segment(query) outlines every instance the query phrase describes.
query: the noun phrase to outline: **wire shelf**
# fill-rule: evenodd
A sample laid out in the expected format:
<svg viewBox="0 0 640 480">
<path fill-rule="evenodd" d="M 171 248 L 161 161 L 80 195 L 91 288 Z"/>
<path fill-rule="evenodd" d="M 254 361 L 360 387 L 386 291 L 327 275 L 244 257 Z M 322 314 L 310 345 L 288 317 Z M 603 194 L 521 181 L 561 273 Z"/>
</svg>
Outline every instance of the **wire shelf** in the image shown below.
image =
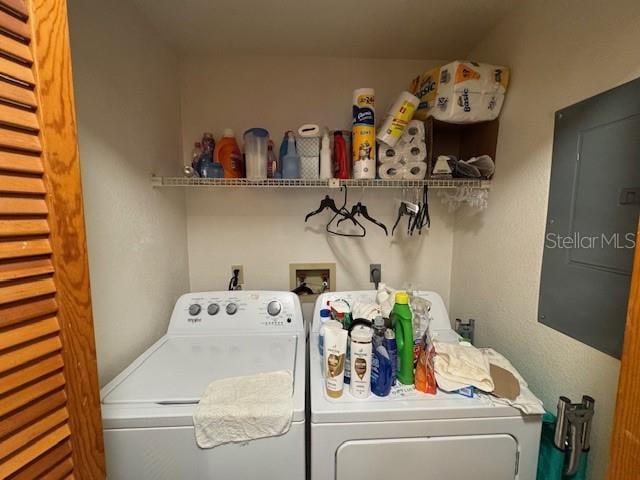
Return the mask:
<svg viewBox="0 0 640 480">
<path fill-rule="evenodd" d="M 379 179 L 363 180 L 351 179 L 343 180 L 275 179 L 267 179 L 255 180 L 242 178 L 236 179 L 203 178 L 197 177 L 170 177 L 152 176 L 152 186 L 157 187 L 215 187 L 282 188 L 338 188 L 342 186 L 366 188 L 419 188 L 425 186 L 432 188 L 458 188 L 460 187 L 489 189 L 490 181 L 475 179 L 435 179 L 413 180 Z"/>
</svg>

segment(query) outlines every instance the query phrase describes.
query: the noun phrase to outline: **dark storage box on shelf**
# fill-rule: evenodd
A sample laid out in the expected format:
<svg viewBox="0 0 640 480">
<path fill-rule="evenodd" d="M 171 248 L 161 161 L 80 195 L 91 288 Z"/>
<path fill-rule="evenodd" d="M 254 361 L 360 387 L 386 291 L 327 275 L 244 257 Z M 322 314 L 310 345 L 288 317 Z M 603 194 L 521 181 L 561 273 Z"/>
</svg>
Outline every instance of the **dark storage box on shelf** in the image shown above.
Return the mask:
<svg viewBox="0 0 640 480">
<path fill-rule="evenodd" d="M 499 119 L 471 124 L 453 124 L 437 120 L 432 117 L 428 117 L 425 123 L 427 148 L 428 178 L 430 177 L 437 158 L 441 155 L 453 155 L 461 160 L 465 160 L 482 155 L 489 155 L 495 163 L 496 150 L 499 126 Z"/>
</svg>

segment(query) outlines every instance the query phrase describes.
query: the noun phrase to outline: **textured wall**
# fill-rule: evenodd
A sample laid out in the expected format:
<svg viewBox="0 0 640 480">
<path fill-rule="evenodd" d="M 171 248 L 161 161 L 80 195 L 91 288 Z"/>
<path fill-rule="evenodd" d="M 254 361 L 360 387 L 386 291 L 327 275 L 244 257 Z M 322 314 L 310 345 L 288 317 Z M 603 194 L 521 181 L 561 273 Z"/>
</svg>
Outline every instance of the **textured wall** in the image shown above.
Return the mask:
<svg viewBox="0 0 640 480">
<path fill-rule="evenodd" d="M 492 186 L 489 208 L 482 217 L 457 214 L 454 240 L 451 307 L 453 315 L 474 314 L 481 319 L 477 327 L 479 343 L 492 346 L 507 355 L 530 383 L 532 388 L 545 402 L 547 408 L 554 411 L 558 395 L 565 394 L 578 401 L 583 393 L 592 395 L 597 401 L 590 459 L 591 479 L 604 478 L 607 460 L 619 365 L 618 361 L 537 322 L 537 305 L 545 226 L 552 148 L 554 111 L 637 77 L 640 73 L 636 48 L 640 41 L 640 4 L 634 0 L 603 3 L 596 0 L 580 1 L 572 0 L 561 2 L 539 2 L 508 17 L 469 55 L 475 60 L 508 64 L 514 71 L 502 116 L 497 158 L 497 172 Z"/>
<path fill-rule="evenodd" d="M 98 0 L 71 0 L 69 4 L 74 81 L 79 129 L 80 154 L 86 217 L 92 294 L 100 380 L 103 385 L 165 332 L 173 304 L 179 295 L 188 289 L 184 195 L 182 191 L 154 190 L 150 184 L 150 173 L 177 173 L 180 163 L 180 118 L 176 58 L 132 7 L 123 2 L 102 2 Z"/>
</svg>

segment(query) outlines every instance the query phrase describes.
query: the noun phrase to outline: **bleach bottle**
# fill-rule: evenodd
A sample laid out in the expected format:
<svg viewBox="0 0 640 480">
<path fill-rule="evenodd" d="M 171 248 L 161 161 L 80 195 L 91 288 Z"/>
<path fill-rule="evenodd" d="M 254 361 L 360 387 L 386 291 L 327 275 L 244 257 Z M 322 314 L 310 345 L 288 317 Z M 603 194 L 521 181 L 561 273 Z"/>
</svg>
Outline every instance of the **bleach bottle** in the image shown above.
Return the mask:
<svg viewBox="0 0 640 480">
<path fill-rule="evenodd" d="M 407 385 L 414 385 L 413 356 L 413 333 L 412 314 L 409 305 L 409 295 L 405 292 L 397 292 L 395 298 L 395 304 L 390 315 L 394 326 L 398 355 L 398 361 L 397 378 L 400 383 Z"/>
</svg>

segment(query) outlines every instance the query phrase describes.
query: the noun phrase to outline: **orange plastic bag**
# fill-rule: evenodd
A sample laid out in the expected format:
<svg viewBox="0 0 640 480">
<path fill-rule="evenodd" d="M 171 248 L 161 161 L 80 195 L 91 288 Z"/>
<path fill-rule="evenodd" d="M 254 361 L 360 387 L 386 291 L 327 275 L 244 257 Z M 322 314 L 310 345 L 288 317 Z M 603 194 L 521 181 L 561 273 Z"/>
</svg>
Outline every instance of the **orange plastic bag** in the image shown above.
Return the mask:
<svg viewBox="0 0 640 480">
<path fill-rule="evenodd" d="M 435 350 L 429 338 L 425 338 L 418 360 L 416 367 L 414 384 L 416 389 L 428 394 L 436 394 L 437 390 L 434 367 L 434 362 Z"/>
</svg>

